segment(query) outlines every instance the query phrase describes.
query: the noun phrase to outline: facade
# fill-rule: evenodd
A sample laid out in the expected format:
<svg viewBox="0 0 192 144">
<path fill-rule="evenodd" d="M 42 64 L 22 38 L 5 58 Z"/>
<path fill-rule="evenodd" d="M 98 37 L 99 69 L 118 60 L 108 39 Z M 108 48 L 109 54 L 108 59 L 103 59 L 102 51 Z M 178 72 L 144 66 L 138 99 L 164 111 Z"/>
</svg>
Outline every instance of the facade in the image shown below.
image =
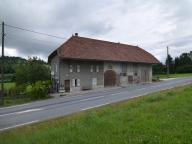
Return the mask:
<svg viewBox="0 0 192 144">
<path fill-rule="evenodd" d="M 116 43 L 109 42 L 80 37 L 76 35 L 77 36 L 73 36 L 60 47 L 49 56 L 49 62 L 51 65 L 51 69 L 53 82 L 53 87 L 55 91 L 69 92 L 74 91 L 86 90 L 112 86 L 126 86 L 139 83 L 144 83 L 152 81 L 152 64 L 158 63 L 158 60 L 148 53 L 142 49 L 134 46 L 127 45 Z M 118 53 L 114 51 L 118 48 Z M 113 60 L 116 58 L 118 60 Z"/>
</svg>

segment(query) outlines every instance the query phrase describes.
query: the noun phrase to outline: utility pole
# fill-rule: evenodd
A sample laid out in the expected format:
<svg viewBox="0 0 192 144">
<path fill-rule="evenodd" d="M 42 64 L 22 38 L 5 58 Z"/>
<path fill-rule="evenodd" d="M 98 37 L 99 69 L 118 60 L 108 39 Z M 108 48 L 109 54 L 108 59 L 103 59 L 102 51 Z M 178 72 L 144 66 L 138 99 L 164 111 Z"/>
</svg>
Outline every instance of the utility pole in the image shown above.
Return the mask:
<svg viewBox="0 0 192 144">
<path fill-rule="evenodd" d="M 4 35 L 5 37 L 4 28 L 4 22 L 2 22 L 2 50 L 1 65 L 1 94 L 2 104 L 4 101 Z"/>
<path fill-rule="evenodd" d="M 169 77 L 169 47 L 167 45 L 167 77 Z"/>
</svg>

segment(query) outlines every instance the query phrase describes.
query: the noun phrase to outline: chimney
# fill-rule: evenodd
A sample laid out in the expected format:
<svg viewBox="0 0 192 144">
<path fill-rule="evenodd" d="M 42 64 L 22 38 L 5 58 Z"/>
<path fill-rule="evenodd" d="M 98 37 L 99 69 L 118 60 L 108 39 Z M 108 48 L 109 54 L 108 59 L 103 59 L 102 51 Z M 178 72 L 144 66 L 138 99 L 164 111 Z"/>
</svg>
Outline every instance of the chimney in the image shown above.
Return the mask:
<svg viewBox="0 0 192 144">
<path fill-rule="evenodd" d="M 75 36 L 78 36 L 78 33 L 75 33 Z"/>
</svg>

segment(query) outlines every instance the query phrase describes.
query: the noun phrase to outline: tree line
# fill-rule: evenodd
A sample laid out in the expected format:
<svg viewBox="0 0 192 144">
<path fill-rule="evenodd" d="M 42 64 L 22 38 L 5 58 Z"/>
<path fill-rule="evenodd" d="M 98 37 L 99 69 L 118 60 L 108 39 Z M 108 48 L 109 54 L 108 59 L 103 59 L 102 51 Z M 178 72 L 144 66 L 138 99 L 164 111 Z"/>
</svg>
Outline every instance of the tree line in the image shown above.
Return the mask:
<svg viewBox="0 0 192 144">
<path fill-rule="evenodd" d="M 7 74 L 14 74 L 16 71 L 16 67 L 21 64 L 25 63 L 28 61 L 25 59 L 20 57 L 6 56 L 4 58 L 4 73 Z M 38 62 L 42 64 L 46 64 L 46 62 L 40 59 L 37 59 Z M 2 57 L 0 57 L 0 64 L 2 64 Z M 1 68 L 0 71 L 1 73 Z"/>
<path fill-rule="evenodd" d="M 188 53 L 183 53 L 179 56 L 174 59 L 173 59 L 170 54 L 166 59 L 165 64 L 161 63 L 153 66 L 153 74 L 166 74 L 167 70 L 167 65 L 169 65 L 169 70 L 170 74 L 179 73 L 192 73 L 192 51 Z"/>
</svg>

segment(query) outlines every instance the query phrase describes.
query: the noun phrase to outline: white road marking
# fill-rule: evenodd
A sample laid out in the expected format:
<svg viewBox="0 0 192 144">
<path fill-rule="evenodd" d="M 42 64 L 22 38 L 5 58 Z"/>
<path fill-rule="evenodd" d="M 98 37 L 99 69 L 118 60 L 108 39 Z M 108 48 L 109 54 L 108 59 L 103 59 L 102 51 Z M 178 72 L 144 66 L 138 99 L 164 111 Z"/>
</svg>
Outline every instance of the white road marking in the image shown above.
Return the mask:
<svg viewBox="0 0 192 144">
<path fill-rule="evenodd" d="M 79 100 L 80 102 L 85 101 L 96 99 L 98 99 L 103 97 L 105 96 L 100 96 L 96 97 L 93 97 L 85 99 Z"/>
<path fill-rule="evenodd" d="M 15 113 L 17 114 L 21 114 L 31 112 L 43 110 L 44 109 L 31 109 L 27 110 L 18 112 Z"/>
<path fill-rule="evenodd" d="M 0 115 L 0 117 L 11 115 L 17 114 L 21 114 L 31 112 L 43 110 L 44 109 L 30 109 L 28 110 L 22 111 L 10 113 Z"/>
<path fill-rule="evenodd" d="M 110 95 L 116 95 L 124 93 L 125 92 L 121 92 L 117 93 L 109 94 Z"/>
<path fill-rule="evenodd" d="M 39 122 L 39 120 L 35 120 L 33 121 L 24 123 L 12 126 L 0 129 L 0 131 L 8 130 L 9 129 L 18 127 L 30 124 L 34 123 Z"/>
<path fill-rule="evenodd" d="M 94 108 L 101 107 L 101 106 L 108 105 L 110 103 L 105 103 L 103 104 L 102 104 L 90 107 L 81 109 L 81 111 L 83 111 Z"/>
</svg>

